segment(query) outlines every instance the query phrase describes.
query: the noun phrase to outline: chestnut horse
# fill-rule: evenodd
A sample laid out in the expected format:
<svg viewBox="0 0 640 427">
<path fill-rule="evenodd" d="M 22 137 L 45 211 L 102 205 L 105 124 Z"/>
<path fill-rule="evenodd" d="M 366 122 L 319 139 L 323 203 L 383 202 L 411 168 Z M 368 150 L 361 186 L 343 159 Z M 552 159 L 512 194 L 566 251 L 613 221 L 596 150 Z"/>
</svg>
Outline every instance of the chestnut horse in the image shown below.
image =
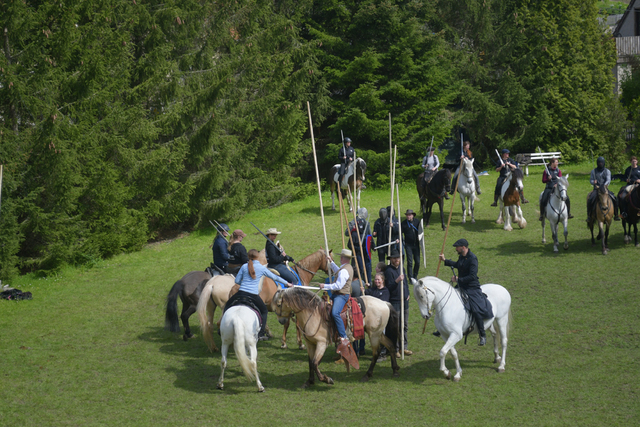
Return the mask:
<svg viewBox="0 0 640 427">
<path fill-rule="evenodd" d="M 202 289 L 200 301 L 197 306 L 197 311 L 201 325 L 206 324 L 207 328 L 202 329 L 202 333 L 211 351 L 218 351 L 214 342 L 211 330 L 216 307 L 223 309 L 229 298 L 238 291 L 239 285 L 235 285 L 235 278 L 229 274 L 224 276 L 217 276 L 209 280 Z M 328 274 L 328 260 L 323 250 L 318 250 L 299 261 L 295 269 L 304 284 L 308 284 L 312 278 L 319 269 Z M 273 311 L 272 302 L 273 296 L 279 288 L 271 279 L 265 278 L 261 282 L 260 296 L 266 304 L 269 311 Z M 289 323 L 285 321 L 281 348 L 286 349 L 286 336 Z M 299 330 L 297 340 L 300 349 L 304 349 Z"/>
<path fill-rule="evenodd" d="M 632 240 L 631 235 L 631 228 L 633 225 L 634 231 L 634 242 L 636 247 L 640 247 L 638 240 L 637 224 L 640 218 L 640 185 L 635 185 L 631 191 L 629 191 L 625 200 L 620 199 L 620 192 L 618 198 L 620 202 L 619 206 L 624 206 L 624 212 L 626 213 L 626 217 L 622 218 L 622 222 L 624 233 L 624 242 L 629 244 Z M 621 192 L 627 187 L 624 187 L 619 191 Z M 627 223 L 629 227 L 627 232 Z M 621 203 L 626 200 L 626 203 Z"/>
<path fill-rule="evenodd" d="M 424 228 L 427 228 L 429 224 L 432 211 L 432 205 L 437 202 L 440 210 L 441 223 L 443 231 L 447 228 L 444 223 L 443 204 L 444 199 L 441 195 L 443 190 L 449 193 L 451 182 L 452 171 L 446 168 L 435 173 L 427 185 L 425 190 L 424 183 L 424 173 L 421 173 L 416 180 L 417 191 L 421 202 L 421 210 L 424 220 Z"/>
<path fill-rule="evenodd" d="M 611 222 L 614 215 L 614 211 L 613 202 L 610 197 L 607 184 L 604 186 L 599 186 L 587 196 L 587 200 L 589 200 L 589 195 L 594 192 L 597 192 L 597 196 L 595 201 L 595 205 L 587 221 L 589 227 L 591 232 L 592 240 L 592 246 L 596 245 L 593 232 L 596 222 L 599 228 L 598 240 L 602 240 L 602 254 L 605 255 L 609 252 L 608 242 L 608 238 Z"/>
<path fill-rule="evenodd" d="M 356 201 L 357 209 L 360 209 L 360 193 L 362 188 L 362 184 L 365 179 L 366 163 L 362 158 L 358 157 L 349 166 L 346 170 L 338 190 L 342 191 L 350 187 L 350 193 L 343 194 L 343 198 L 347 199 L 349 206 L 349 212 L 353 211 L 353 203 L 350 194 L 356 196 Z M 328 178 L 330 185 L 332 204 L 332 210 L 335 210 L 335 196 L 334 194 L 337 189 L 338 183 L 340 164 L 336 164 L 331 169 Z"/>
<path fill-rule="evenodd" d="M 334 321 L 331 315 L 329 305 L 311 291 L 295 287 L 277 291 L 274 297 L 273 301 L 280 324 L 284 324 L 293 312 L 296 316 L 298 328 L 302 330 L 307 346 L 309 369 L 309 379 L 303 384 L 304 389 L 315 383 L 315 374 L 319 380 L 328 384 L 334 384 L 333 379 L 321 373 L 318 368 L 327 347 L 332 342 L 335 329 Z M 390 353 L 393 376 L 397 378 L 399 369 L 396 359 L 396 352 L 395 345 L 397 340 L 399 328 L 399 316 L 391 304 L 371 296 L 362 297 L 365 307 L 364 328 L 370 339 L 372 350 L 372 361 L 370 367 L 361 381 L 366 382 L 371 377 L 378 358 L 380 344 L 384 345 Z"/>
<path fill-rule="evenodd" d="M 526 227 L 527 223 L 523 215 L 520 205 L 520 192 L 523 188 L 523 174 L 521 170 L 517 168 L 508 172 L 501 190 L 499 207 L 500 207 L 499 215 L 496 221 L 497 225 L 504 223 L 504 230 L 508 231 L 512 231 L 511 221 L 516 222 L 521 229 Z"/>
</svg>

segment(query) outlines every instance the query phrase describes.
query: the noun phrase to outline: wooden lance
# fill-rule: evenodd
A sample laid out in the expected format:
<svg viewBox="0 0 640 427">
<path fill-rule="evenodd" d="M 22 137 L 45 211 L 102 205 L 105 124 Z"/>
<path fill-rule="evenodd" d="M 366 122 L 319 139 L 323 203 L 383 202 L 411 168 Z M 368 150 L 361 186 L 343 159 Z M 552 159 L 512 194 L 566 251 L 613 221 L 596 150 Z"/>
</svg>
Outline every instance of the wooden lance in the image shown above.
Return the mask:
<svg viewBox="0 0 640 427">
<path fill-rule="evenodd" d="M 365 268 L 365 263 L 364 252 L 362 246 L 362 241 L 360 236 L 359 229 L 357 221 L 356 211 L 353 210 L 354 221 L 354 225 L 356 229 L 358 240 L 360 243 L 360 252 L 362 263 L 363 268 Z M 360 284 L 362 293 L 364 296 L 364 288 L 362 278 Z M 366 270 L 364 273 L 365 279 L 369 280 Z M 353 201 L 353 198 L 350 192 L 350 187 L 348 187 L 349 194 Z M 357 260 L 357 255 L 356 257 L 356 265 L 360 266 Z M 352 242 L 352 248 L 354 248 L 353 241 Z M 365 282 L 368 286 L 369 285 L 368 281 Z"/>
<path fill-rule="evenodd" d="M 401 357 L 404 361 L 404 349 L 405 351 L 404 342 L 404 313 L 405 309 L 404 282 L 406 279 L 401 280 L 400 286 L 401 312 L 400 338 L 401 344 Z M 403 233 L 399 232 L 400 262 L 400 269 L 401 273 L 406 274 L 404 270 L 403 258 L 402 253 L 402 234 Z M 396 190 L 397 204 L 398 212 L 400 212 L 400 208 L 399 189 L 396 183 Z"/>
</svg>

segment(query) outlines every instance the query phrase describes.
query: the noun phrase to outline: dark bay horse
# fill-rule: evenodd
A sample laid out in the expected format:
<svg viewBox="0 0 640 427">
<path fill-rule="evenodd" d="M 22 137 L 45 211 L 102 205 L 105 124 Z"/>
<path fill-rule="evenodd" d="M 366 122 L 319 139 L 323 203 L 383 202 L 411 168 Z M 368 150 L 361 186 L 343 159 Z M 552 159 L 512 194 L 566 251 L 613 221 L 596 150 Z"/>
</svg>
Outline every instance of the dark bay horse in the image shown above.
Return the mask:
<svg viewBox="0 0 640 427">
<path fill-rule="evenodd" d="M 339 164 L 333 166 L 330 171 L 328 178 L 328 182 L 330 182 L 330 186 L 332 202 L 332 210 L 335 210 L 335 199 L 334 192 L 338 190 L 343 191 L 350 187 L 350 194 L 355 196 L 357 209 L 360 209 L 360 193 L 362 188 L 362 184 L 365 179 L 366 163 L 362 158 L 358 157 L 351 164 L 345 172 L 341 183 L 338 185 L 338 173 L 340 168 Z M 348 192 L 343 192 L 343 198 L 346 198 L 349 204 L 350 212 L 353 210 L 353 202 Z"/>
<path fill-rule="evenodd" d="M 624 200 L 620 199 L 620 192 L 618 196 L 619 202 L 619 206 L 622 206 L 626 216 L 622 218 L 622 222 L 624 233 L 624 242 L 629 244 L 632 240 L 631 235 L 631 228 L 633 225 L 634 231 L 634 242 L 636 247 L 640 247 L 638 240 L 638 236 L 637 225 L 640 219 L 640 185 L 636 185 L 628 194 Z M 621 192 L 626 188 L 624 187 L 619 191 Z M 629 227 L 627 232 L 627 223 Z"/>
<path fill-rule="evenodd" d="M 592 239 L 592 246 L 595 245 L 595 241 L 593 232 L 596 222 L 599 228 L 598 240 L 602 240 L 602 254 L 605 255 L 609 252 L 608 242 L 608 238 L 610 227 L 614 214 L 614 207 L 608 190 L 608 186 L 599 186 L 589 194 L 597 192 L 597 196 L 588 221 L 588 227 L 590 228 Z M 586 200 L 590 200 L 588 195 Z"/>
<path fill-rule="evenodd" d="M 421 173 L 418 177 L 416 183 L 418 193 L 421 203 L 421 210 L 425 222 L 424 225 L 425 229 L 429 224 L 432 211 L 432 207 L 434 203 L 438 203 L 440 213 L 442 229 L 445 230 L 446 228 L 444 221 L 443 206 L 444 197 L 442 195 L 444 190 L 449 193 L 451 182 L 452 171 L 446 168 L 435 173 L 428 184 L 426 190 L 424 186 L 424 173 Z"/>
</svg>

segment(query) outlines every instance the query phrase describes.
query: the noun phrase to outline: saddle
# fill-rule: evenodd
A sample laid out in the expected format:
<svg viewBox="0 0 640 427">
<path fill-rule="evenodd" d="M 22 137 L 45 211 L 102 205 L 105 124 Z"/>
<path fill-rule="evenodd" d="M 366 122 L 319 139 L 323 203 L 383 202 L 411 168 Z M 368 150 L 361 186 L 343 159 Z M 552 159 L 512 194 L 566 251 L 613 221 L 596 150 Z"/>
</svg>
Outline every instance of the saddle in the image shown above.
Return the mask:
<svg viewBox="0 0 640 427">
<path fill-rule="evenodd" d="M 353 161 L 348 164 L 346 168 L 341 182 L 338 182 L 339 175 L 339 171 L 341 164 L 337 164 L 333 166 L 336 167 L 337 172 L 335 173 L 333 178 L 334 182 L 339 183 L 340 188 L 346 188 L 346 184 L 354 173 L 354 169 L 355 161 Z M 344 187 L 343 185 L 344 182 Z"/>
<path fill-rule="evenodd" d="M 354 340 L 364 339 L 365 335 L 364 327 L 365 307 L 363 300 L 359 297 L 356 298 L 350 297 L 348 302 L 344 306 L 340 315 L 344 323 L 345 329 L 350 341 L 356 341 Z M 336 330 L 334 333 L 334 341 L 338 341 L 339 337 Z"/>
<path fill-rule="evenodd" d="M 225 313 L 228 308 L 241 305 L 247 307 L 254 311 L 257 317 L 261 328 L 262 328 L 262 318 L 261 314 L 259 310 L 253 302 L 252 300 L 244 296 L 240 296 L 231 301 L 231 304 L 227 303 L 225 306 Z"/>
</svg>

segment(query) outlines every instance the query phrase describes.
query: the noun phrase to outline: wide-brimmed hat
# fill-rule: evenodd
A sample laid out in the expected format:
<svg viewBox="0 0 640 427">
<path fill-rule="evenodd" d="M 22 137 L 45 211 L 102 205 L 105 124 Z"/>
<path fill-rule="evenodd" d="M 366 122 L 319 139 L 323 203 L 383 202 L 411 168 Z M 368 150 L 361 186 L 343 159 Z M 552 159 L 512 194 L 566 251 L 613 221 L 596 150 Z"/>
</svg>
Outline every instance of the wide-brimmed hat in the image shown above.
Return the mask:
<svg viewBox="0 0 640 427">
<path fill-rule="evenodd" d="M 502 154 L 509 153 L 510 153 L 510 150 L 509 150 L 505 148 L 506 149 L 502 149 L 501 152 Z"/>
<path fill-rule="evenodd" d="M 343 256 L 345 257 L 352 258 L 353 256 L 352 251 L 348 249 L 342 249 L 341 253 L 340 251 L 340 256 L 343 257 Z"/>
<path fill-rule="evenodd" d="M 276 228 L 269 228 L 265 233 L 266 235 L 270 235 L 274 234 L 277 235 L 281 234 L 281 232 L 276 230 L 278 229 Z"/>
<path fill-rule="evenodd" d="M 415 216 L 417 214 L 411 209 L 407 209 L 406 213 L 405 211 L 405 216 L 410 215 L 410 214 Z"/>
<path fill-rule="evenodd" d="M 398 249 L 393 249 L 390 254 L 387 258 L 388 259 L 394 258 L 398 258 L 400 257 L 400 253 Z"/>
<path fill-rule="evenodd" d="M 469 245 L 467 240 L 463 238 L 458 240 L 453 244 L 454 247 L 465 246 L 463 247 L 468 247 Z"/>
<path fill-rule="evenodd" d="M 246 233 L 244 233 L 241 229 L 237 229 L 233 231 L 233 235 L 239 237 L 246 237 Z"/>
</svg>

